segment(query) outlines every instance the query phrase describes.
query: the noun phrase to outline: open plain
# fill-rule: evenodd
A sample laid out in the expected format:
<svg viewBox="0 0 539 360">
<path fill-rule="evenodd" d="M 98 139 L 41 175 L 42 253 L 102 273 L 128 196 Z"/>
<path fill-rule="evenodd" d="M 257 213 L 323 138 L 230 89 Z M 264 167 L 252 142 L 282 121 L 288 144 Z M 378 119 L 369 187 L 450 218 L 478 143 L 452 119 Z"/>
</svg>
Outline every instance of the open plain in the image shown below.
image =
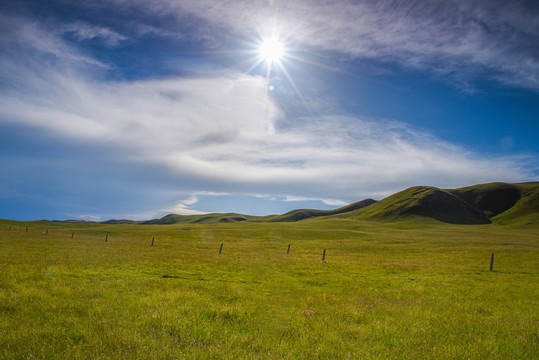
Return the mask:
<svg viewBox="0 0 539 360">
<path fill-rule="evenodd" d="M 148 225 L 0 221 L 0 358 L 35 359 L 195 359 L 208 358 L 231 359 L 419 359 L 536 359 L 539 355 L 539 232 L 536 226 L 466 225 L 446 224 L 426 218 L 387 222 L 332 218 L 288 223 L 239 223 Z M 492 272 L 490 266 L 492 253 L 494 257 Z"/>
</svg>

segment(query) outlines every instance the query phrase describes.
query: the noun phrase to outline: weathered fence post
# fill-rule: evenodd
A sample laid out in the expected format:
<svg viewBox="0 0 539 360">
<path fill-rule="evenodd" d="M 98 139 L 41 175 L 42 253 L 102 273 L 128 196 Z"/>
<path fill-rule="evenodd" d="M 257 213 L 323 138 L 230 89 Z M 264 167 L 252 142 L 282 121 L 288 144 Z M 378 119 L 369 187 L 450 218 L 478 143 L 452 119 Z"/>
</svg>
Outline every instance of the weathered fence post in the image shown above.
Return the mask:
<svg viewBox="0 0 539 360">
<path fill-rule="evenodd" d="M 46 229 L 46 235 L 48 235 L 48 229 Z"/>
<path fill-rule="evenodd" d="M 105 242 L 109 241 L 108 240 L 108 234 L 106 234 L 106 237 Z"/>
<path fill-rule="evenodd" d="M 287 254 L 289 254 L 291 244 L 288 245 Z"/>
<path fill-rule="evenodd" d="M 74 232 L 72 232 L 71 238 L 74 238 Z"/>
<path fill-rule="evenodd" d="M 323 256 L 322 261 L 325 262 L 326 250 L 327 249 L 324 249 L 323 254 Z"/>
<path fill-rule="evenodd" d="M 491 271 L 493 271 L 494 253 L 491 254 L 490 270 Z"/>
<path fill-rule="evenodd" d="M 151 246 L 154 246 L 154 239 L 156 238 L 152 237 L 152 241 Z"/>
<path fill-rule="evenodd" d="M 26 226 L 26 228 L 25 232 L 28 232 L 28 226 Z"/>
<path fill-rule="evenodd" d="M 223 247 L 223 243 L 221 243 L 220 247 L 219 254 L 221 254 Z"/>
</svg>

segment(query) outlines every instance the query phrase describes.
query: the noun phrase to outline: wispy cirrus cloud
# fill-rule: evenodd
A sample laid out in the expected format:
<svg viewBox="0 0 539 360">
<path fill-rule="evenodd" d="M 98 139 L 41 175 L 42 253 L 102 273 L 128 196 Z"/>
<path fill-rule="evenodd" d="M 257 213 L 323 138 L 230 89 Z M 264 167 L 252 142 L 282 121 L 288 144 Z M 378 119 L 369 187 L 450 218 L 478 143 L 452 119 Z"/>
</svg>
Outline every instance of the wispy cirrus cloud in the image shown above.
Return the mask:
<svg viewBox="0 0 539 360">
<path fill-rule="evenodd" d="M 472 79 L 478 74 L 512 85 L 539 91 L 539 53 L 536 45 L 539 41 L 539 29 L 537 25 L 539 6 L 529 1 L 519 0 L 510 2 L 498 0 L 471 2 L 462 0 L 400 1 L 391 0 L 377 1 L 317 1 L 297 0 L 269 2 L 261 2 L 230 0 L 218 1 L 203 0 L 183 2 L 164 1 L 147 5 L 155 12 L 171 14 L 181 19 L 187 14 L 192 14 L 206 21 L 209 25 L 203 29 L 213 36 L 216 29 L 225 28 L 248 37 L 258 32 L 268 34 L 275 26 L 281 35 L 296 46 L 314 50 L 335 52 L 349 58 L 379 60 L 388 63 L 396 63 L 408 67 Z"/>
<path fill-rule="evenodd" d="M 242 39 L 255 39 L 258 33 L 267 35 L 275 29 L 298 50 L 307 49 L 336 55 L 334 61 L 371 59 L 387 64 L 394 64 L 444 75 L 450 80 L 467 83 L 472 82 L 479 77 L 493 79 L 505 84 L 539 91 L 539 53 L 536 45 L 539 41 L 539 31 L 536 20 L 539 15 L 539 5 L 525 0 L 506 1 L 492 0 L 473 2 L 462 0 L 413 0 L 409 1 L 387 0 L 377 1 L 373 0 L 355 1 L 292 0 L 271 2 L 243 0 L 224 0 L 217 2 L 211 0 L 185 1 L 164 0 L 151 2 L 139 0 L 113 0 L 80 4 L 91 10 L 98 8 L 103 11 L 120 14 L 121 21 L 116 24 L 92 24 L 81 21 L 63 25 L 64 31 L 70 31 L 80 39 L 99 39 L 111 46 L 143 36 L 187 38 L 212 46 L 232 36 Z"/>
<path fill-rule="evenodd" d="M 3 55 L 0 59 L 4 68 L 0 76 L 10 80 L 4 83 L 10 85 L 17 82 L 17 79 L 24 76 L 25 70 L 23 65 L 27 65 L 29 71 L 36 70 L 40 64 L 55 62 L 56 66 L 63 67 L 66 72 L 71 66 L 89 66 L 101 68 L 109 68 L 109 66 L 99 61 L 76 50 L 60 40 L 55 32 L 45 28 L 35 21 L 15 15 L 4 14 L 0 12 L 0 46 L 3 51 Z M 48 70 L 45 66 L 43 70 L 46 73 Z"/>
<path fill-rule="evenodd" d="M 116 46 L 129 38 L 116 32 L 106 27 L 93 25 L 86 22 L 81 21 L 77 21 L 77 22 L 65 25 L 62 29 L 64 33 L 68 33 L 72 34 L 78 40 L 89 40 L 98 39 L 104 43 L 108 46 Z"/>
</svg>

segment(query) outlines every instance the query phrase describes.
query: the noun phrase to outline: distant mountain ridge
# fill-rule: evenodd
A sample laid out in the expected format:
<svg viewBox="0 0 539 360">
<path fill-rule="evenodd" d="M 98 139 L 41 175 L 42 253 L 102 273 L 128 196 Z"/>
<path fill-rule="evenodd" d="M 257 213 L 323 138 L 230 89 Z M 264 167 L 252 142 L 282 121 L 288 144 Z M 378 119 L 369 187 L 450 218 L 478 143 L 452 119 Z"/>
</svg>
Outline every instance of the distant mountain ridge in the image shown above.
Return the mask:
<svg viewBox="0 0 539 360">
<path fill-rule="evenodd" d="M 370 219 L 386 221 L 402 220 L 411 217 L 430 218 L 441 222 L 459 224 L 488 224 L 492 222 L 506 224 L 515 222 L 539 224 L 539 182 L 512 184 L 498 182 L 477 185 L 454 189 L 441 189 L 429 186 L 418 186 L 409 188 L 378 201 L 367 199 L 339 208 L 331 210 L 303 209 L 294 210 L 281 215 L 255 216 L 233 213 L 217 213 L 202 215 L 180 215 L 170 214 L 161 218 L 138 223 L 149 225 L 154 224 L 198 224 L 245 222 L 290 222 L 328 218 Z"/>
<path fill-rule="evenodd" d="M 279 215 L 256 216 L 234 213 L 214 213 L 199 215 L 184 215 L 170 214 L 158 219 L 142 221 L 112 219 L 100 223 L 107 224 L 129 224 L 152 225 L 183 224 L 204 224 L 250 222 L 283 222 L 314 221 L 322 219 L 354 219 L 388 221 L 399 221 L 411 218 L 427 218 L 446 223 L 461 224 L 485 224 L 494 223 L 504 225 L 518 224 L 525 225 L 539 225 L 539 182 L 515 183 L 515 184 L 495 182 L 454 189 L 441 189 L 430 186 L 415 186 L 389 196 L 379 201 L 366 199 L 333 210 L 299 209 Z M 66 220 L 61 222 L 82 223 L 87 221 Z"/>
</svg>

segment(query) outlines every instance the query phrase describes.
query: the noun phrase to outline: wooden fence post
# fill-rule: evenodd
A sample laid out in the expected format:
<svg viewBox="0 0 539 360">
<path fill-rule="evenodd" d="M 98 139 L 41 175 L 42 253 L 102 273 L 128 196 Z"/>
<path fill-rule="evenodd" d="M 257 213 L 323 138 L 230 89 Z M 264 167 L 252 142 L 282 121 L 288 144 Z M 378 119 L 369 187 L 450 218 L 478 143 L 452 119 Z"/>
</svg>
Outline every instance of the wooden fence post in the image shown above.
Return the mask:
<svg viewBox="0 0 539 360">
<path fill-rule="evenodd" d="M 154 246 L 154 237 L 152 237 L 152 241 L 151 246 Z"/>
<path fill-rule="evenodd" d="M 491 271 L 493 271 L 494 255 L 494 253 L 491 254 L 490 270 Z"/>
<path fill-rule="evenodd" d="M 323 254 L 323 256 L 322 261 L 325 262 L 326 250 L 327 249 L 324 249 Z"/>
<path fill-rule="evenodd" d="M 291 244 L 288 245 L 287 254 L 289 254 Z"/>
<path fill-rule="evenodd" d="M 223 243 L 221 243 L 220 247 L 219 254 L 221 254 L 223 247 Z"/>
</svg>

